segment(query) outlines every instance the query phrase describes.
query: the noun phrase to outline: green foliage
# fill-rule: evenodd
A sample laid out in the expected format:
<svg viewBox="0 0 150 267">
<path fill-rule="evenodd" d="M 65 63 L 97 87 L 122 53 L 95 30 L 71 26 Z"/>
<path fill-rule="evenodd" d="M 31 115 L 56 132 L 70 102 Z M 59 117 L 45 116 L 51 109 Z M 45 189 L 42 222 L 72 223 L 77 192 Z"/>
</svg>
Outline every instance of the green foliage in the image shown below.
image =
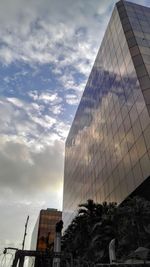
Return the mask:
<svg viewBox="0 0 150 267">
<path fill-rule="evenodd" d="M 145 247 L 150 248 L 150 233 L 149 229 L 150 223 L 150 202 L 142 198 L 138 197 L 128 199 L 125 203 L 118 207 L 119 222 L 118 220 L 118 230 L 117 235 L 119 243 L 117 254 L 118 257 L 123 257 L 129 255 L 131 251 L 132 252 L 139 247 Z"/>
<path fill-rule="evenodd" d="M 143 198 L 136 197 L 131 199 L 130 199 L 118 207 L 116 203 L 107 203 L 105 202 L 101 204 L 92 202 L 94 200 L 88 200 L 85 204 L 80 204 L 78 212 L 76 216 L 66 230 L 62 239 L 62 248 L 64 252 L 71 253 L 75 259 L 90 261 L 95 263 L 99 262 L 104 263 L 109 263 L 108 247 L 110 242 L 114 237 L 118 240 L 118 244 L 117 255 L 118 259 L 123 258 L 140 246 L 150 247 L 150 218 L 150 202 L 143 199 Z"/>
</svg>

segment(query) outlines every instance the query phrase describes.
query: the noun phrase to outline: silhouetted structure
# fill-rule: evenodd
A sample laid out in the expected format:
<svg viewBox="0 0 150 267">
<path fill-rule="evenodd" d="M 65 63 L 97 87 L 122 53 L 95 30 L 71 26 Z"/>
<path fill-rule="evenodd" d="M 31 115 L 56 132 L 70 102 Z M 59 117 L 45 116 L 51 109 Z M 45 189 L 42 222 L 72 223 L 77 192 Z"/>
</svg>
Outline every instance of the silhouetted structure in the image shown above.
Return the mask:
<svg viewBox="0 0 150 267">
<path fill-rule="evenodd" d="M 62 212 L 57 210 L 58 209 L 52 209 L 48 208 L 47 210 L 41 210 L 32 235 L 31 247 L 32 251 L 33 249 L 41 251 L 45 251 L 54 241 L 55 235 L 55 231 L 56 223 L 60 221 L 62 217 Z"/>
<path fill-rule="evenodd" d="M 33 231 L 31 243 L 31 250 L 50 252 L 50 250 L 53 250 L 55 235 L 55 233 L 56 223 L 60 221 L 62 217 L 62 212 L 55 209 L 54 209 L 49 208 L 45 210 L 41 210 L 35 226 Z M 43 266 L 43 260 L 40 259 L 42 258 L 37 258 L 34 266 L 38 267 Z M 40 264 L 41 261 L 41 266 Z"/>
<path fill-rule="evenodd" d="M 60 234 L 63 228 L 63 221 L 61 219 L 60 221 L 56 223 L 56 234 L 58 231 Z"/>
<path fill-rule="evenodd" d="M 63 222 L 61 219 L 60 221 L 56 223 L 56 229 L 55 227 L 56 233 L 56 234 L 54 242 L 54 253 L 62 254 L 61 253 L 61 234 L 63 227 Z M 54 257 L 53 262 L 53 267 L 60 267 L 61 259 L 57 257 Z"/>
</svg>

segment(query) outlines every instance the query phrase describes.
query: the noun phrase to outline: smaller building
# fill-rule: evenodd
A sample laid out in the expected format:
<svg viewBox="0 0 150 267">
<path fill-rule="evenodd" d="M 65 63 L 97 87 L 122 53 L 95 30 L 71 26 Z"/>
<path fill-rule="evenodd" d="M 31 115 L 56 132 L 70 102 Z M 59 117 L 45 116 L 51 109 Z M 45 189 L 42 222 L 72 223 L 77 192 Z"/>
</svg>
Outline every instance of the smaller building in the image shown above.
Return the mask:
<svg viewBox="0 0 150 267">
<path fill-rule="evenodd" d="M 55 229 L 56 223 L 62 219 L 62 212 L 55 209 L 49 208 L 45 210 L 41 210 L 38 218 L 33 231 L 31 242 L 31 250 L 45 251 L 46 249 L 50 249 L 50 248 L 53 244 L 55 236 Z"/>
</svg>

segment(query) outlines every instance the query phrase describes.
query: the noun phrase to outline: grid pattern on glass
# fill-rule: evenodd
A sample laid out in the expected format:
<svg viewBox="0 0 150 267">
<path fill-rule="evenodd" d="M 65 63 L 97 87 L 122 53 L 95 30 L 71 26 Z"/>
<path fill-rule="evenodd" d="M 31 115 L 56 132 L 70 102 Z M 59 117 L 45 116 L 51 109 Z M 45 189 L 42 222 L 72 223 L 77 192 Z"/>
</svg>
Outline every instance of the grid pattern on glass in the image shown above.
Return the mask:
<svg viewBox="0 0 150 267">
<path fill-rule="evenodd" d="M 149 8 L 144 7 L 134 4 L 127 2 L 121 5 L 117 3 L 120 18 L 127 41 L 134 64 L 136 68 L 136 71 L 140 84 L 147 106 L 149 112 L 150 114 L 150 107 L 149 109 L 150 101 L 150 13 Z"/>
<path fill-rule="evenodd" d="M 57 222 L 62 219 L 62 212 L 55 210 L 56 211 L 41 210 L 40 213 L 39 217 L 36 223 L 35 227 L 33 231 L 31 243 L 31 249 L 34 250 L 38 250 L 42 251 L 46 250 L 47 246 L 47 242 L 49 242 L 50 245 L 53 241 L 54 243 L 55 233 L 55 227 Z M 48 237 L 48 241 L 47 239 Z"/>
<path fill-rule="evenodd" d="M 45 250 L 47 247 L 47 242 L 46 244 L 47 237 L 50 245 L 53 241 L 54 243 L 55 233 L 55 228 L 56 224 L 62 217 L 62 213 L 59 211 L 52 211 L 50 212 L 46 210 L 42 210 L 40 213 L 40 217 L 38 233 L 37 248 L 37 250 Z"/>
<path fill-rule="evenodd" d="M 141 25 L 146 25 L 141 21 L 143 17 L 139 10 L 139 6 L 129 3 L 123 4 L 121 0 L 114 10 L 88 81 L 68 137 L 66 143 L 64 183 L 63 218 L 66 227 L 71 220 L 75 215 L 78 204 L 84 202 L 90 198 L 97 202 L 108 201 L 114 201 L 119 203 L 129 195 L 145 179 L 150 175 L 150 158 L 149 156 L 150 138 L 148 138 L 150 131 L 150 119 L 143 95 L 143 91 L 141 80 L 137 77 L 138 71 L 135 69 L 144 65 L 143 73 L 145 70 L 145 64 L 143 60 L 141 65 L 139 58 L 136 58 L 136 65 L 132 54 L 136 57 L 142 47 L 133 35 L 133 30 L 143 34 L 140 26 L 133 28 L 138 22 L 133 19 L 140 21 Z M 143 11 L 149 22 L 150 10 L 144 7 Z M 125 21 L 127 11 L 129 17 Z M 127 40 L 134 37 L 131 42 Z M 132 25 L 127 20 L 133 21 Z M 130 51 L 136 45 L 136 49 Z M 134 17 L 137 13 L 138 19 Z M 140 58 L 142 54 L 140 51 Z"/>
</svg>

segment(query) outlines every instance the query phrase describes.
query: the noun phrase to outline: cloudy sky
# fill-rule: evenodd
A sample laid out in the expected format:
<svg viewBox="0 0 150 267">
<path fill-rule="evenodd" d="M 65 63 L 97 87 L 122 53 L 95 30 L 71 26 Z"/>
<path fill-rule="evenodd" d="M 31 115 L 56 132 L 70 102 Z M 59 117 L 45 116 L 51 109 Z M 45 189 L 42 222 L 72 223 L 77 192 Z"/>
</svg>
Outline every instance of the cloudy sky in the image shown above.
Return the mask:
<svg viewBox="0 0 150 267">
<path fill-rule="evenodd" d="M 0 0 L 0 116 L 0 239 L 0 249 L 9 246 L 21 247 L 26 217 L 30 216 L 26 247 L 29 248 L 31 234 L 40 209 L 50 207 L 62 209 L 63 166 L 64 162 L 64 143 L 89 74 L 113 8 L 116 0 L 37 0 Z M 150 0 L 131 0 L 150 7 Z"/>
</svg>

